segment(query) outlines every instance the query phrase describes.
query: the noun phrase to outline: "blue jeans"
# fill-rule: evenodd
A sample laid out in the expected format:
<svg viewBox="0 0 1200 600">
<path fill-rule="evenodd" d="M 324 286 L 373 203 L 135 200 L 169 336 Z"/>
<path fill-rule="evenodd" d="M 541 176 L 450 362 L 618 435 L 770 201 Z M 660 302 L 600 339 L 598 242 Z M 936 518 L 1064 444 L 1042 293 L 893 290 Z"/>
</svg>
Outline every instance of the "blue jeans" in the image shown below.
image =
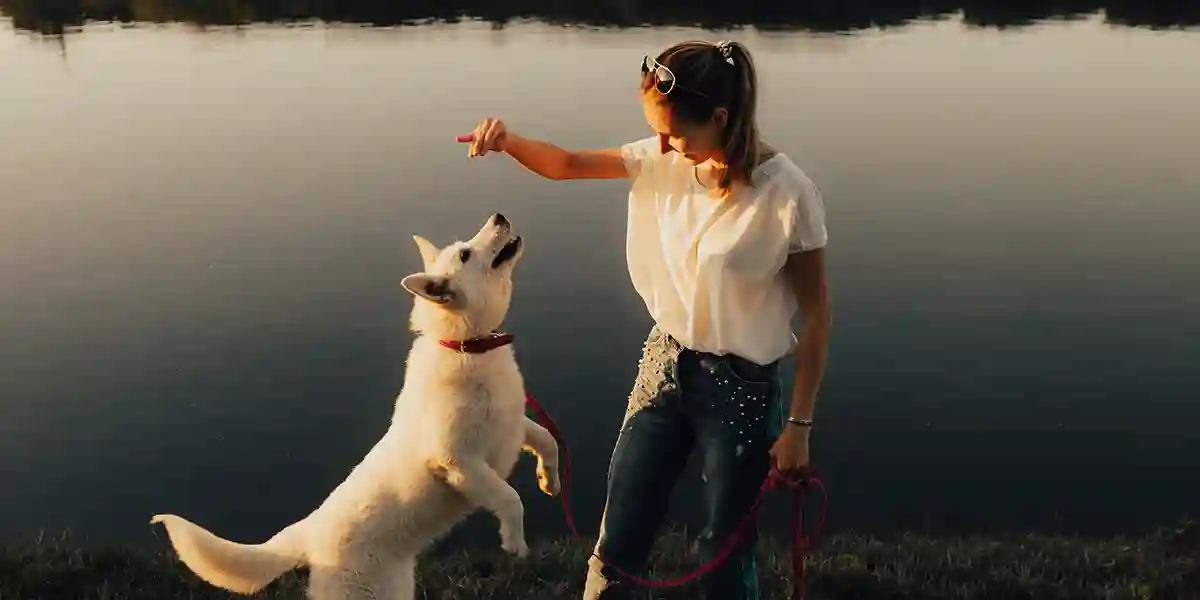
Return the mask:
<svg viewBox="0 0 1200 600">
<path fill-rule="evenodd" d="M 609 467 L 606 505 L 594 554 L 589 562 L 584 600 L 622 600 L 633 597 L 635 586 L 611 568 L 641 576 L 666 511 L 670 492 L 694 448 L 702 455 L 705 525 L 696 544 L 703 561 L 715 555 L 755 501 L 770 465 L 769 451 L 783 424 L 782 388 L 778 362 L 763 366 L 735 356 L 721 356 L 683 349 L 676 340 L 654 328 L 647 338 L 638 374 Z M 755 561 L 756 531 L 751 531 L 738 551 L 724 565 L 701 580 L 700 585 L 707 598 L 723 600 L 758 600 L 760 596 Z"/>
</svg>

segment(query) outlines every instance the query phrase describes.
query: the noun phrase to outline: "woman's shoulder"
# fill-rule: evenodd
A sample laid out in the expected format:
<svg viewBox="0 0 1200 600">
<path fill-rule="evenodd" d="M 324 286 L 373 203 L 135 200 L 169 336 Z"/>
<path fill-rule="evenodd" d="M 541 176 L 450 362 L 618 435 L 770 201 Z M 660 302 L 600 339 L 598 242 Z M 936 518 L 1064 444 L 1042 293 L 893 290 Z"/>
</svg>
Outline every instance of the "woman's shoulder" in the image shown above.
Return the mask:
<svg viewBox="0 0 1200 600">
<path fill-rule="evenodd" d="M 762 163 L 755 175 L 755 187 L 762 190 L 761 194 L 773 201 L 792 204 L 797 203 L 821 202 L 820 191 L 813 179 L 784 152 L 776 152 Z"/>
<path fill-rule="evenodd" d="M 764 181 L 762 197 L 771 207 L 771 214 L 777 215 L 787 236 L 789 252 L 798 252 L 823 247 L 827 242 L 828 235 L 826 230 L 824 201 L 817 185 L 805 171 L 784 154 L 778 154 L 764 163 L 763 175 Z"/>
<path fill-rule="evenodd" d="M 662 139 L 657 135 L 647 137 L 625 143 L 620 148 L 621 154 L 624 159 L 630 175 L 636 178 L 641 173 L 679 163 L 680 159 L 677 153 L 671 152 L 664 153 Z"/>
<path fill-rule="evenodd" d="M 643 158 L 661 155 L 661 144 L 659 136 L 655 135 L 627 142 L 621 145 L 620 150 L 625 154 L 632 155 Z"/>
</svg>

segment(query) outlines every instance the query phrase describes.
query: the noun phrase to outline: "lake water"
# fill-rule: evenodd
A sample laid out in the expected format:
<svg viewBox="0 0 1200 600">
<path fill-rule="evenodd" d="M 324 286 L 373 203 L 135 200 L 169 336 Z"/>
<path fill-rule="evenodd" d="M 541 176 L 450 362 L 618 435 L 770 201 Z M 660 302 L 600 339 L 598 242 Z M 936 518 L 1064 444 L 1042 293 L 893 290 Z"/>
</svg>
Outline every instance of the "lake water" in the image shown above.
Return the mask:
<svg viewBox="0 0 1200 600">
<path fill-rule="evenodd" d="M 881 29 L 867 26 L 921 16 L 861 8 L 841 14 L 757 15 L 686 14 L 619 1 L 553 12 L 536 7 L 474 10 L 505 25 L 477 21 L 386 27 L 317 24 L 206 29 L 198 25 L 298 17 L 391 24 L 448 10 L 364 8 L 279 14 L 238 1 L 189 15 L 143 3 L 74 9 L 1 0 L 0 39 L 0 537 L 69 529 L 92 538 L 153 541 L 148 516 L 175 511 L 238 539 L 261 539 L 314 507 L 384 431 L 403 378 L 411 300 L 397 282 L 420 265 L 412 233 L 443 243 L 471 234 L 492 211 L 504 211 L 528 239 L 509 322 L 528 384 L 560 422 L 575 451 L 575 507 L 588 531 L 598 522 L 604 473 L 649 320 L 625 273 L 625 182 L 542 182 L 502 156 L 469 162 L 454 138 L 485 116 L 501 116 L 517 131 L 570 147 L 607 147 L 648 135 L 635 92 L 640 57 L 685 37 L 734 38 L 750 45 L 762 73 L 762 130 L 820 184 L 829 210 L 831 287 L 836 324 L 811 450 L 832 494 L 829 529 L 1128 531 L 1172 520 L 1200 505 L 1200 489 L 1187 483 L 1200 471 L 1200 245 L 1194 232 L 1200 224 L 1200 34 L 1167 28 L 1198 16 L 1143 12 L 1048 21 L 980 9 Z M 538 535 L 564 531 L 556 502 L 536 494 L 527 460 L 516 478 Z M 677 492 L 677 517 L 694 517 L 695 476 Z M 677 24 L 749 22 L 758 28 L 711 32 Z M 144 22 L 69 27 L 85 15 Z M 576 27 L 605 21 L 653 27 Z"/>
</svg>

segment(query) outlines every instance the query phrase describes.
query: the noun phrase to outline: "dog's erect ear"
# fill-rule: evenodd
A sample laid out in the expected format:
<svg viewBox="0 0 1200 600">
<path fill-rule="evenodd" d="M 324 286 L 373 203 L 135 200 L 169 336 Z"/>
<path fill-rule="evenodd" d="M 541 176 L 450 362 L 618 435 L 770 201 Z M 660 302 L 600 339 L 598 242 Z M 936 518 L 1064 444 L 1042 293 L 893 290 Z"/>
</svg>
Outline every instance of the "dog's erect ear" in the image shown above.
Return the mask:
<svg viewBox="0 0 1200 600">
<path fill-rule="evenodd" d="M 438 304 L 448 304 L 454 300 L 456 296 L 450 286 L 448 278 L 441 276 L 424 273 L 416 273 L 403 278 L 401 284 L 406 290 L 415 295 Z"/>
<path fill-rule="evenodd" d="M 414 235 L 413 238 L 420 252 L 425 269 L 428 270 L 435 261 L 439 253 L 439 249 L 431 242 L 425 238 L 419 235 Z"/>
</svg>

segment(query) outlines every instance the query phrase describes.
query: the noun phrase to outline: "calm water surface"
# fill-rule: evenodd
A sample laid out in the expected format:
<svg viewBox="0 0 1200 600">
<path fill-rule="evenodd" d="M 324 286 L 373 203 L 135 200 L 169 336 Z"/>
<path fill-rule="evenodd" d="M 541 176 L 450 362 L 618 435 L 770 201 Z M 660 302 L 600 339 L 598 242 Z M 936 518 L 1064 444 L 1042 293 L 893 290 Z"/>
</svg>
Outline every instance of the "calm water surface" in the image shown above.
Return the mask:
<svg viewBox="0 0 1200 600">
<path fill-rule="evenodd" d="M 760 63 L 764 134 L 820 183 L 828 206 L 835 330 L 812 450 L 833 496 L 829 528 L 1132 530 L 1175 518 L 1200 505 L 1200 490 L 1186 483 L 1199 471 L 1200 321 L 1200 170 L 1200 34 L 1114 26 L 1097 17 L 1011 29 L 977 28 L 953 18 L 846 35 L 748 30 L 723 33 L 672 27 L 594 30 L 524 22 L 500 28 L 472 22 L 397 28 L 264 26 L 204 31 L 188 25 L 94 25 L 57 39 L 0 24 L 0 536 L 71 529 L 91 537 L 151 541 L 150 514 L 175 511 L 238 539 L 260 539 L 314 507 L 385 430 L 403 376 L 410 300 L 397 281 L 420 266 L 413 232 L 443 243 L 471 234 L 491 211 L 504 211 L 528 239 L 509 322 L 528 383 L 561 423 L 576 454 L 575 508 L 590 530 L 598 521 L 604 472 L 649 321 L 625 274 L 623 238 L 626 183 L 539 181 L 502 156 L 469 162 L 454 138 L 484 116 L 500 116 L 522 133 L 574 147 L 610 147 L 648 134 L 634 92 L 640 57 L 685 37 L 734 38 L 749 44 Z M 563 531 L 556 503 L 537 494 L 529 461 L 515 479 L 530 506 L 530 527 L 543 535 Z M 678 490 L 676 516 L 694 517 L 694 477 Z"/>
</svg>

